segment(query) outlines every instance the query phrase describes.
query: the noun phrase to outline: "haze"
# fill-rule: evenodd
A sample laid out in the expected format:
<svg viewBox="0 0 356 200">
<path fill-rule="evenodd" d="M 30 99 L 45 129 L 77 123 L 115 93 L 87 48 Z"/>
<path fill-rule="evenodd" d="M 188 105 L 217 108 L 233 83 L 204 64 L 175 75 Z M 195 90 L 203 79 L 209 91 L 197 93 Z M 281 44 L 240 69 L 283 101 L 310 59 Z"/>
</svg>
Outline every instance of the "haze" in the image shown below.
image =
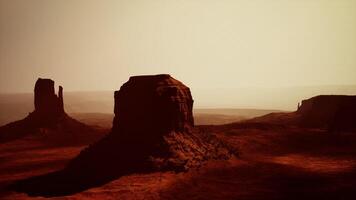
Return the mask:
<svg viewBox="0 0 356 200">
<path fill-rule="evenodd" d="M 64 86 L 65 91 L 116 90 L 133 75 L 167 73 L 180 80 L 191 88 L 197 107 L 240 107 L 286 109 L 294 109 L 297 102 L 303 98 L 322 93 L 335 94 L 356 94 L 356 88 L 356 1 L 350 0 L 218 0 L 96 0 L 0 0 L 0 93 L 31 93 L 37 77 L 49 77 Z"/>
</svg>

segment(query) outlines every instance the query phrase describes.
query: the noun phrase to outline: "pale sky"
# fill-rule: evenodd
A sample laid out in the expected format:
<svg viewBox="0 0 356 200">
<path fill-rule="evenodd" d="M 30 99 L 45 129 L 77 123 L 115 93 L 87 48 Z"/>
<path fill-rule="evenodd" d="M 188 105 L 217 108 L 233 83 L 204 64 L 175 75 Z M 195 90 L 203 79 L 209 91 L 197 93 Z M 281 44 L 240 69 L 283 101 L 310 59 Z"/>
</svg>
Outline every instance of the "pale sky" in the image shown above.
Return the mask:
<svg viewBox="0 0 356 200">
<path fill-rule="evenodd" d="M 133 75 L 167 73 L 180 80 L 199 94 L 211 89 L 210 95 L 215 95 L 214 91 L 222 89 L 227 90 L 239 88 L 268 88 L 334 85 L 356 85 L 356 0 L 128 0 L 0 0 L 0 92 L 32 92 L 35 80 L 39 77 L 48 77 L 63 85 L 66 91 L 97 90 L 116 90 Z M 245 95 L 241 94 L 228 94 L 220 98 L 226 99 L 231 95 Z M 201 94 L 198 98 L 210 98 Z"/>
</svg>

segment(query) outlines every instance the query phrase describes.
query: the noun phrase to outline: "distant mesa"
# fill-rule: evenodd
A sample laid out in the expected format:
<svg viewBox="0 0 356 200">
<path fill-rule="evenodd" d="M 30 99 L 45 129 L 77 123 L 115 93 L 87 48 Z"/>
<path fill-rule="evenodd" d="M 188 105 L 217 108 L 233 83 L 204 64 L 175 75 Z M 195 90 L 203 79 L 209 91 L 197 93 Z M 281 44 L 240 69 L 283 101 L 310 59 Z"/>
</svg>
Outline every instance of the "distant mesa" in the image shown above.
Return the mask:
<svg viewBox="0 0 356 200">
<path fill-rule="evenodd" d="M 356 96 L 338 95 L 319 95 L 302 101 L 302 103 L 298 105 L 297 111 L 288 113 L 273 113 L 247 121 L 250 122 L 254 122 L 275 124 L 288 125 L 293 125 L 306 128 L 314 128 L 326 130 L 331 132 L 350 131 L 356 131 Z"/>
<path fill-rule="evenodd" d="M 63 97 L 63 90 L 62 86 L 59 86 L 58 95 L 55 94 L 54 81 L 50 79 L 45 79 L 39 78 L 36 82 L 34 90 L 34 106 L 35 110 L 28 115 L 25 119 L 10 123 L 4 126 L 0 127 L 0 142 L 5 142 L 27 136 L 40 138 L 47 140 L 46 142 L 58 145 L 58 144 L 69 145 L 75 143 L 84 143 L 89 141 L 93 141 L 93 137 L 98 137 L 93 134 L 94 130 L 84 124 L 73 119 L 66 114 L 64 110 Z M 59 133 L 61 137 L 57 137 Z"/>
<path fill-rule="evenodd" d="M 169 170 L 178 172 L 200 167 L 207 161 L 211 159 L 229 159 L 236 153 L 214 136 L 200 132 L 193 128 L 194 122 L 192 111 L 193 101 L 189 88 L 179 81 L 166 74 L 161 75 L 139 76 L 131 77 L 128 82 L 122 85 L 119 91 L 115 91 L 115 102 L 113 126 L 111 132 L 105 137 L 82 151 L 79 156 L 72 160 L 64 170 L 18 183 L 17 190 L 26 192 L 31 195 L 52 196 L 67 195 L 106 183 L 126 174 Z"/>
<path fill-rule="evenodd" d="M 328 129 L 331 131 L 356 130 L 356 96 L 336 95 L 321 95 L 303 101 L 296 113 L 300 115 L 300 125 L 307 127 L 321 128 Z"/>
</svg>

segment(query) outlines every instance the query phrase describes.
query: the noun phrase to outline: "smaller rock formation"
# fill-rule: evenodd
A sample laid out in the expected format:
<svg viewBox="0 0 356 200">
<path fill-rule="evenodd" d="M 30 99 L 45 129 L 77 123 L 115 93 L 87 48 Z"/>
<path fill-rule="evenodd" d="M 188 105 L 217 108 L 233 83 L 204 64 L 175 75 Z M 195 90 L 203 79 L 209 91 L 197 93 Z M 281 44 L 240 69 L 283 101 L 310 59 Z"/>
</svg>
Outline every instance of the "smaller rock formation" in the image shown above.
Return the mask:
<svg viewBox="0 0 356 200">
<path fill-rule="evenodd" d="M 39 78 L 36 83 L 35 86 L 34 92 L 35 96 L 34 102 L 35 108 L 35 112 L 43 116 L 49 117 L 62 115 L 64 114 L 63 101 L 63 90 L 62 86 L 59 86 L 59 88 L 58 97 L 55 93 L 54 88 L 54 81 L 49 79 L 43 79 Z"/>
<path fill-rule="evenodd" d="M 288 113 L 273 113 L 252 119 L 248 120 L 248 122 L 255 122 L 269 124 L 273 124 L 293 126 L 298 126 L 304 128 L 314 128 L 326 130 L 331 132 L 352 131 L 356 131 L 356 96 L 338 95 L 319 95 L 309 99 L 303 100 L 301 104 L 298 103 L 298 107 L 297 111 Z"/>
<path fill-rule="evenodd" d="M 0 128 L 0 143 L 27 136 L 38 136 L 38 138 L 46 138 L 46 142 L 50 143 L 50 137 L 52 137 L 52 143 L 68 145 L 72 143 L 79 143 L 93 141 L 94 132 L 94 130 L 87 126 L 69 117 L 64 111 L 63 96 L 63 88 L 59 85 L 58 96 L 55 94 L 54 81 L 50 79 L 45 79 L 39 78 L 36 82 L 34 90 L 34 104 L 35 110 L 28 115 L 25 119 L 10 123 Z M 87 137 L 80 138 L 82 133 Z"/>
<path fill-rule="evenodd" d="M 35 110 L 28 116 L 34 120 L 41 126 L 46 126 L 44 127 L 52 126 L 56 125 L 59 119 L 65 117 L 66 115 L 64 111 L 63 100 L 63 90 L 62 86 L 59 86 L 58 97 L 55 93 L 54 86 L 54 81 L 50 79 L 43 79 L 39 78 L 35 84 L 34 95 L 34 102 Z"/>
<path fill-rule="evenodd" d="M 300 116 L 300 125 L 306 127 L 317 128 L 321 128 L 328 129 L 332 131 L 352 130 L 356 130 L 356 96 L 336 95 L 321 95 L 305 100 L 303 100 L 301 105 L 297 112 Z"/>
</svg>

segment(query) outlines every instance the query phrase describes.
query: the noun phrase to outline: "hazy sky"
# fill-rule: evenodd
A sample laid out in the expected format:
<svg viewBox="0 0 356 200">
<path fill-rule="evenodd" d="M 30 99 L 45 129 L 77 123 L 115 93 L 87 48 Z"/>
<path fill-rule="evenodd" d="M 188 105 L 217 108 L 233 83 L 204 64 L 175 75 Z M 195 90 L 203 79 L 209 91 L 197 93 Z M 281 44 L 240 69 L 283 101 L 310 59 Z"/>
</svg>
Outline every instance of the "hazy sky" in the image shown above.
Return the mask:
<svg viewBox="0 0 356 200">
<path fill-rule="evenodd" d="M 0 0 L 0 92 L 32 92 L 36 77 L 49 77 L 62 84 L 67 91 L 88 90 L 117 90 L 131 75 L 169 73 L 196 91 L 252 87 L 273 88 L 293 86 L 326 85 L 356 85 L 356 0 L 166 0 Z"/>
</svg>

